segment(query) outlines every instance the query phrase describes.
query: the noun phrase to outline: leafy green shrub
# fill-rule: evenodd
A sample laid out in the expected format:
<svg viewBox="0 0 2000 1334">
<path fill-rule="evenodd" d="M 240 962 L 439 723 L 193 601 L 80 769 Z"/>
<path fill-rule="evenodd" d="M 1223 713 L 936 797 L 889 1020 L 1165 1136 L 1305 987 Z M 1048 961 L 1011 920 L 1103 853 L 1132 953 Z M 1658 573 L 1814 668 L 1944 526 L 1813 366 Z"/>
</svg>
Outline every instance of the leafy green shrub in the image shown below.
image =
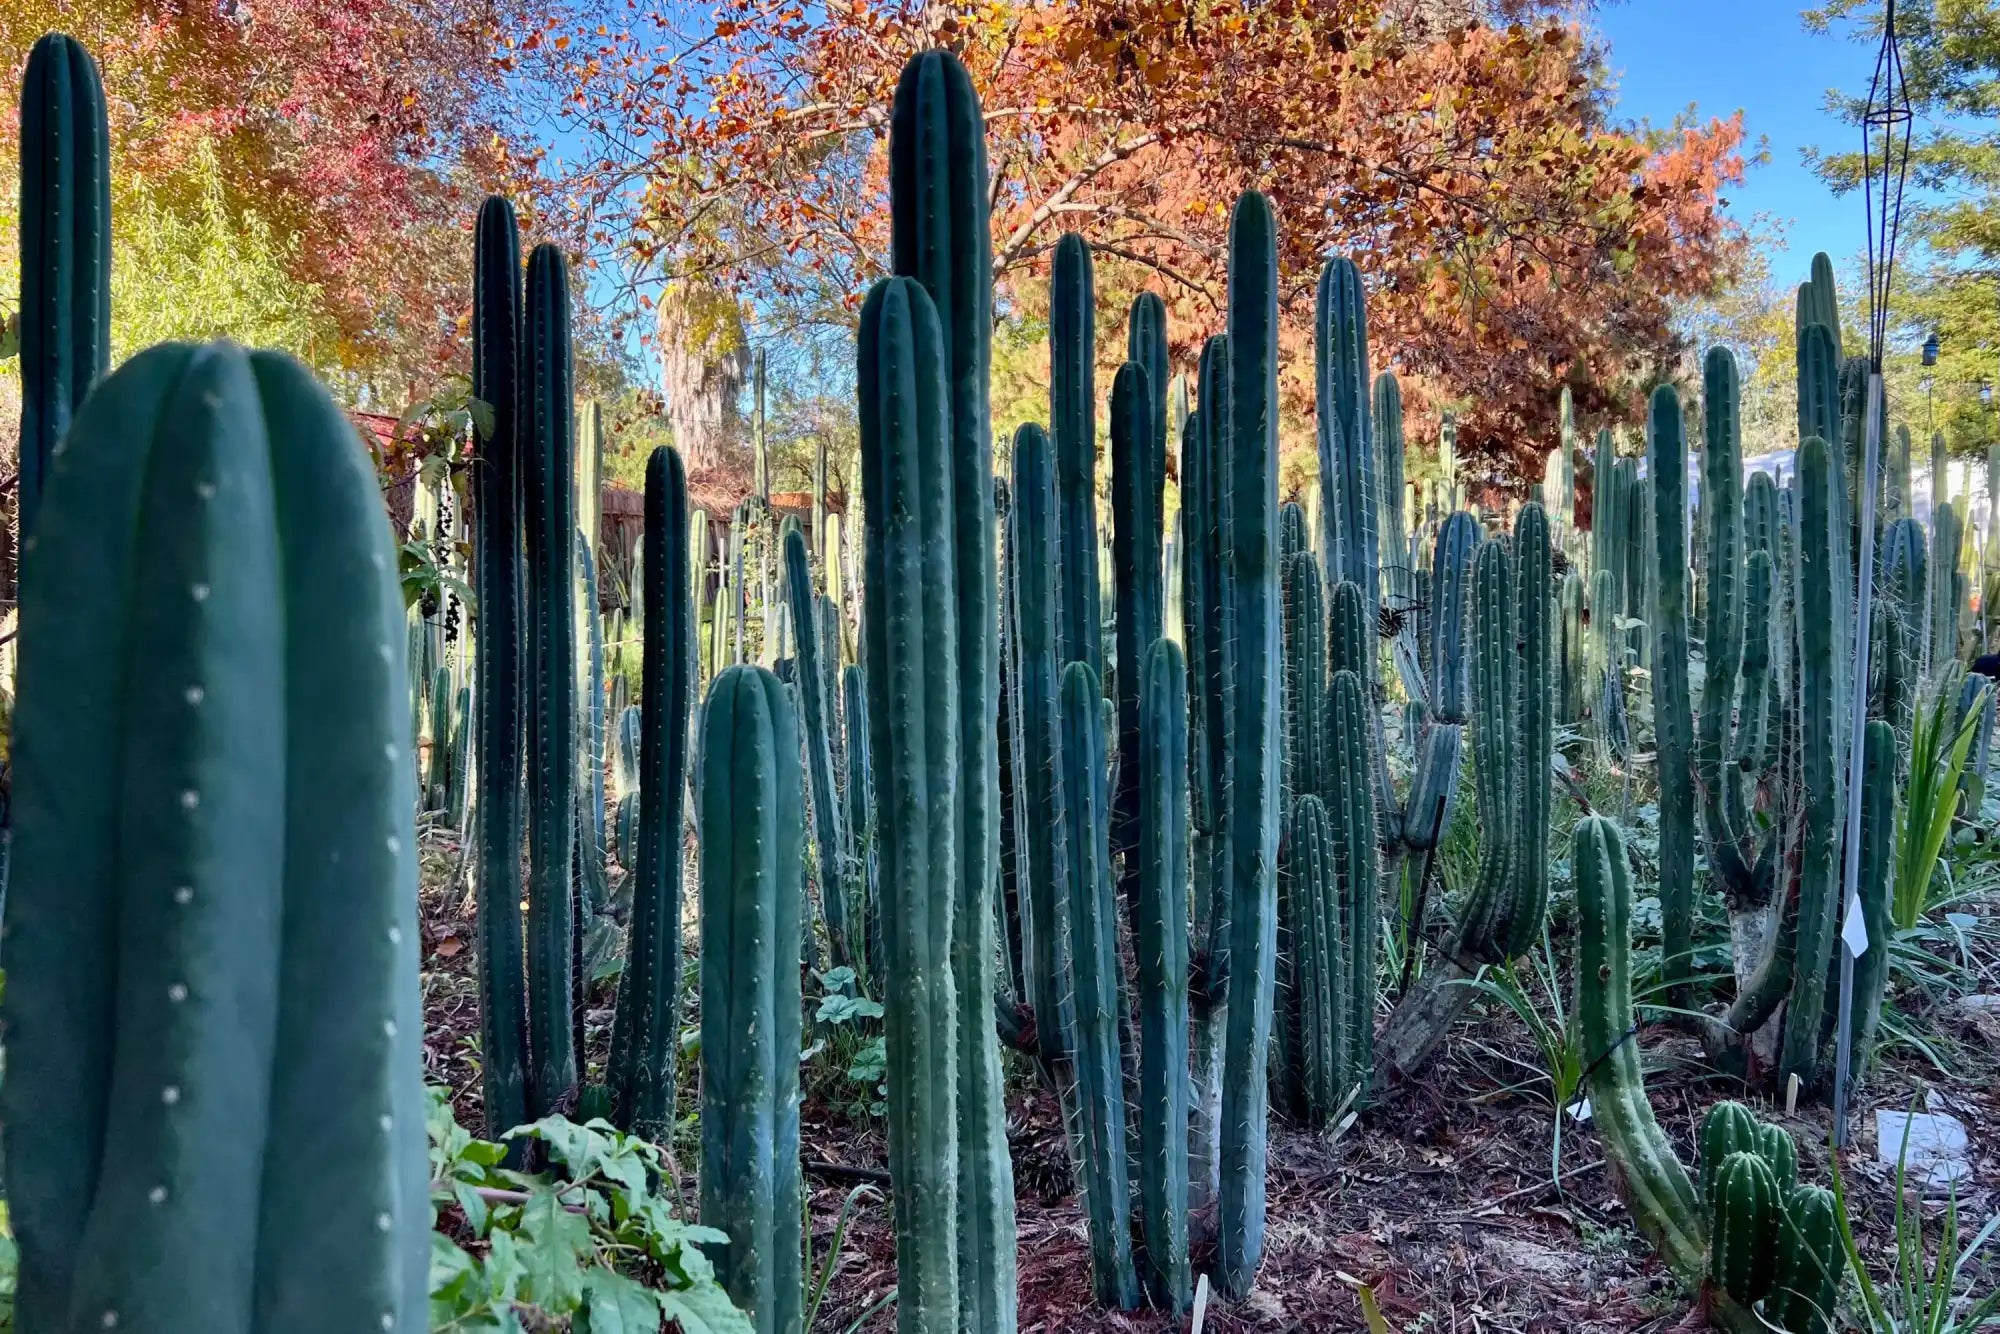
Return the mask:
<svg viewBox="0 0 2000 1334">
<path fill-rule="evenodd" d="M 752 1321 L 729 1302 L 702 1247 L 728 1244 L 724 1233 L 683 1221 L 678 1200 L 662 1192 L 673 1189 L 674 1175 L 663 1151 L 644 1140 L 623 1135 L 600 1119 L 580 1125 L 556 1116 L 510 1131 L 505 1138 L 539 1140 L 556 1171 L 532 1174 L 503 1169 L 507 1146 L 477 1139 L 456 1124 L 444 1094 L 434 1091 L 429 1120 L 433 1190 L 441 1225 L 432 1240 L 431 1329 L 503 1334 L 555 1328 L 566 1318 L 575 1334 L 650 1334 L 670 1319 L 686 1334 L 751 1334 Z"/>
</svg>

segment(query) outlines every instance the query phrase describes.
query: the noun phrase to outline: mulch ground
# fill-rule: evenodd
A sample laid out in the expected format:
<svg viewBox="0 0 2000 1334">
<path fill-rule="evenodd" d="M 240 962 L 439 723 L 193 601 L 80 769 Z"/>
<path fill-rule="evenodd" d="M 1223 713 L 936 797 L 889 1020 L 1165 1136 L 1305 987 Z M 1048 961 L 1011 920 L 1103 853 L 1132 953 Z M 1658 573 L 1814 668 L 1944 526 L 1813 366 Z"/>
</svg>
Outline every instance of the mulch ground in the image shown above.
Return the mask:
<svg viewBox="0 0 2000 1334">
<path fill-rule="evenodd" d="M 1270 1137 L 1267 1246 L 1254 1293 L 1240 1304 L 1210 1299 L 1201 1321 L 1206 1332 L 1366 1330 L 1355 1287 L 1369 1285 L 1392 1329 L 1575 1334 L 1668 1330 L 1691 1322 L 1687 1298 L 1633 1232 L 1590 1129 L 1565 1119 L 1560 1180 L 1551 1169 L 1552 1110 L 1543 1089 L 1520 1088 L 1540 1058 L 1515 1019 L 1475 1007 L 1423 1077 L 1391 1090 L 1342 1132 L 1321 1135 L 1274 1123 Z M 1917 1014 L 1952 1069 L 1949 1080 L 1905 1048 L 1889 1052 L 1856 1101 L 1846 1190 L 1859 1241 L 1882 1275 L 1893 1254 L 1894 1174 L 1873 1164 L 1875 1109 L 1902 1109 L 1919 1088 L 1972 1129 L 1975 1171 L 1956 1191 L 1966 1237 L 1993 1212 L 2000 1197 L 2000 1147 L 1986 1127 L 2000 1124 L 2000 1018 L 1943 1005 Z M 1105 1312 L 1091 1298 L 1087 1238 L 1054 1104 L 1021 1067 L 1009 1105 L 1017 1207 L 1020 1328 L 1024 1334 L 1095 1330 L 1145 1332 L 1191 1329 L 1191 1316 Z M 441 832 L 427 839 L 424 884 L 426 1047 L 432 1081 L 450 1088 L 461 1124 L 479 1128 L 475 939 L 455 838 Z M 822 1265 L 844 1203 L 859 1186 L 886 1177 L 886 1138 L 862 1100 L 809 1096 L 801 1123 L 811 1200 L 814 1272 Z M 894 1236 L 884 1192 L 865 1190 L 855 1204 L 816 1329 L 845 1332 L 894 1286 Z M 1663 1026 L 1642 1033 L 1654 1109 L 1690 1163 L 1694 1128 L 1709 1103 L 1745 1093 L 1704 1069 L 1697 1043 Z M 1767 1105 L 1759 1110 L 1788 1126 L 1801 1148 L 1802 1180 L 1828 1184 L 1826 1110 L 1805 1106 L 1789 1119 Z M 591 1061 L 600 1061 L 609 1035 L 611 996 L 595 995 L 587 1020 Z M 672 1145 L 692 1200 L 692 1139 Z M 1933 1195 L 1922 1206 L 1933 1238 L 1945 1203 Z M 892 1309 L 860 1325 L 869 1334 L 894 1330 Z M 2000 1262 L 1989 1260 L 1979 1291 L 2000 1280 Z M 692 1107 L 692 1070 L 684 1071 L 684 1116 Z M 1979 960 L 1992 991 L 2000 966 Z"/>
</svg>

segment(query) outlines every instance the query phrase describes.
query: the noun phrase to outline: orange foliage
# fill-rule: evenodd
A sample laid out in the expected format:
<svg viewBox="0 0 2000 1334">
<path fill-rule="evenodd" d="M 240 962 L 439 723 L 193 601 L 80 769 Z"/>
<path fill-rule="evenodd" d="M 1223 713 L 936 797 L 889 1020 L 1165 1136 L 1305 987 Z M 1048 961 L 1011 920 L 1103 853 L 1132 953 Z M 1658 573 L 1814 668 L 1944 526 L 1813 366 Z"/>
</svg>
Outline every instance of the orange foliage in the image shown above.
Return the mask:
<svg viewBox="0 0 2000 1334">
<path fill-rule="evenodd" d="M 1272 196 L 1283 223 L 1289 389 L 1309 412 L 1311 296 L 1321 257 L 1350 253 L 1370 280 L 1376 368 L 1394 365 L 1408 380 L 1413 435 L 1457 405 L 1461 455 L 1488 455 L 1519 476 L 1552 438 L 1558 385 L 1571 384 L 1580 414 L 1609 420 L 1633 415 L 1642 383 L 1673 352 L 1669 305 L 1726 279 L 1743 238 L 1719 207 L 1722 189 L 1742 179 L 1741 123 L 1715 120 L 1655 147 L 1609 121 L 1602 67 L 1585 32 L 1547 17 L 1548 4 L 1514 0 L 1509 27 L 1466 26 L 1435 18 L 1439 0 L 956 0 L 952 2 L 725 0 L 702 32 L 677 34 L 626 12 L 634 26 L 578 28 L 564 55 L 579 121 L 598 130 L 599 155 L 569 185 L 573 196 L 606 201 L 629 189 L 641 257 L 746 288 L 839 275 L 852 302 L 888 253 L 882 142 L 896 77 L 912 51 L 943 44 L 960 52 L 980 90 L 989 125 L 997 279 L 1041 275 L 1060 231 L 1083 232 L 1103 264 L 1131 265 L 1169 299 L 1179 367 L 1222 322 L 1227 214 L 1235 194 L 1254 185 Z"/>
</svg>

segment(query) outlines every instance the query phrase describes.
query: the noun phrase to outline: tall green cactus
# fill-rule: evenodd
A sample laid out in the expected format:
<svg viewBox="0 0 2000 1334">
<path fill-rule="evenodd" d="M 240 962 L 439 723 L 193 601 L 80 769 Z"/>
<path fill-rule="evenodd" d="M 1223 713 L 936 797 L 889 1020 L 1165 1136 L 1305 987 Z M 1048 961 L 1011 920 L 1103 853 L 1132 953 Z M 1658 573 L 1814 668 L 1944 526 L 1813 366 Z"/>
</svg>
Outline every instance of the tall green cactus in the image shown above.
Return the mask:
<svg viewBox="0 0 2000 1334">
<path fill-rule="evenodd" d="M 1329 1115 L 1353 1094 L 1357 1106 L 1365 1103 L 1373 1071 L 1380 900 L 1375 795 L 1365 767 L 1372 709 L 1360 677 L 1343 669 L 1332 676 L 1326 794 L 1334 872 L 1334 910 L 1341 948 L 1332 974 L 1335 1081 Z"/>
<path fill-rule="evenodd" d="M 1764 911 L 1775 889 L 1777 828 L 1760 833 L 1752 819 L 1751 796 L 1764 751 L 1758 734 L 1765 721 L 1773 575 L 1768 548 L 1775 495 L 1767 474 L 1757 473 L 1754 534 L 1746 563 L 1738 372 L 1733 354 L 1721 347 L 1710 350 L 1705 362 L 1705 437 L 1702 487 L 1706 525 L 1706 618 L 1703 639 L 1706 662 L 1694 758 L 1694 776 L 1710 870 L 1734 914 Z"/>
<path fill-rule="evenodd" d="M 1100 687 L 1087 663 L 1074 662 L 1065 667 L 1061 685 L 1061 783 L 1066 844 L 1063 874 L 1068 897 L 1076 1023 L 1075 1057 L 1079 1175 L 1090 1235 L 1093 1288 L 1099 1301 L 1123 1310 L 1137 1306 L 1139 1294 L 1130 1243 L 1130 1210 L 1126 1113 L 1122 1084 L 1119 1021 L 1120 966 L 1105 813 L 1100 792 L 1105 765 Z"/>
<path fill-rule="evenodd" d="M 959 1328 L 959 998 L 953 975 L 954 924 L 960 885 L 960 674 L 953 454 L 947 435 L 947 365 L 937 310 L 922 284 L 900 276 L 877 283 L 863 306 L 858 376 L 866 552 L 863 656 L 876 796 L 884 952 L 889 1137 L 898 1251 L 899 1327 L 909 1332 Z"/>
<path fill-rule="evenodd" d="M 1189 980 L 1188 875 L 1188 730 L 1187 663 L 1178 645 L 1163 637 L 1150 646 L 1145 661 L 1137 761 L 1140 794 L 1136 857 L 1139 873 L 1134 936 L 1137 983 L 1139 1098 L 1137 1106 L 1139 1196 L 1146 1259 L 1145 1288 L 1151 1304 L 1175 1313 L 1189 1300 L 1188 1209 L 1189 1100 L 1188 997 Z"/>
<path fill-rule="evenodd" d="M 717 1274 L 734 1303 L 748 1312 L 759 1334 L 800 1334 L 803 1279 L 798 1069 L 801 1040 L 799 946 L 801 935 L 803 811 L 797 718 L 785 686 L 761 666 L 732 666 L 716 678 L 703 709 L 697 798 L 701 857 L 701 1219 L 729 1236 L 729 1243 L 715 1252 Z"/>
<path fill-rule="evenodd" d="M 1962 555 L 1963 524 L 1954 505 L 1948 501 L 1937 506 L 1933 513 L 1932 548 L 1928 562 L 1929 608 L 1929 636 L 1928 659 L 1932 672 L 1941 665 L 1957 659 L 1959 648 L 1959 610 L 1963 600 L 1963 576 L 1959 568 Z"/>
<path fill-rule="evenodd" d="M 1655 743 L 1659 775 L 1659 844 L 1663 966 L 1672 995 L 1685 998 L 1693 957 L 1696 775 L 1689 682 L 1687 569 L 1688 457 L 1678 390 L 1662 384 L 1651 395 L 1648 432 L 1652 551 L 1649 585 L 1654 597 L 1646 614 L 1653 634 L 1652 673 Z M 1708 389 L 1713 404 L 1708 420 L 1712 429 L 1729 406 L 1716 383 L 1717 368 L 1710 358 Z M 1710 435 L 1711 453 L 1722 453 L 1715 438 Z"/>
<path fill-rule="evenodd" d="M 1344 1006 L 1341 936 L 1335 882 L 1333 840 L 1325 807 L 1317 793 L 1305 792 L 1296 797 L 1287 815 L 1285 884 L 1286 916 L 1283 954 L 1291 955 L 1293 983 L 1291 1001 L 1294 1049 L 1288 1056 L 1288 1074 L 1296 1085 L 1294 1113 L 1308 1125 L 1319 1129 L 1329 1123 L 1339 1103 L 1344 1053 L 1339 1044 Z"/>
<path fill-rule="evenodd" d="M 1515 880 L 1513 794 L 1523 779 L 1514 721 L 1517 657 L 1512 611 L 1515 599 L 1513 563 L 1505 543 L 1491 539 L 1480 546 L 1473 568 L 1471 658 L 1473 682 L 1471 717 L 1476 805 L 1481 831 L 1477 880 L 1461 916 L 1460 936 L 1468 950 L 1481 962 L 1497 962 L 1505 957 L 1503 939 L 1512 909 L 1511 899 Z"/>
<path fill-rule="evenodd" d="M 1152 412 L 1153 436 L 1148 457 L 1157 475 L 1164 476 L 1165 453 L 1171 426 L 1169 345 L 1165 304 L 1159 294 L 1147 291 L 1135 298 L 1129 314 L 1127 361 L 1141 366 L 1146 374 Z M 1185 417 L 1185 404 L 1183 400 L 1180 414 Z"/>
<path fill-rule="evenodd" d="M 1456 800 L 1468 701 L 1469 636 L 1466 631 L 1472 568 L 1480 539 L 1477 521 L 1461 510 L 1446 518 L 1434 548 L 1431 581 L 1427 716 L 1419 741 L 1419 754 L 1401 826 L 1403 843 L 1416 852 L 1435 848 L 1449 824 L 1451 809 Z"/>
<path fill-rule="evenodd" d="M 984 121 L 970 77 L 954 55 L 932 50 L 911 59 L 898 85 L 890 132 L 893 270 L 924 284 L 940 324 L 949 420 L 948 454 L 952 473 L 953 620 L 929 620 L 933 634 L 950 632 L 956 663 L 957 858 L 951 968 L 957 994 L 957 1117 L 959 1328 L 983 1334 L 1011 1334 L 1015 1327 L 1015 1232 L 1011 1169 L 1005 1135 L 1004 1087 L 994 1027 L 999 825 L 997 725 L 999 665 L 997 632 L 993 452 L 989 399 L 993 286 Z"/>
<path fill-rule="evenodd" d="M 528 1043 L 520 898 L 520 852 L 524 836 L 520 793 L 525 729 L 522 521 L 522 442 L 520 432 L 521 260 L 514 208 L 503 198 L 490 197 L 482 204 L 475 232 L 472 393 L 492 410 L 492 430 L 479 441 L 473 472 L 477 643 L 475 656 L 479 795 L 476 863 L 481 1015 L 483 1104 L 489 1136 L 495 1137 L 528 1120 L 527 1079 Z"/>
<path fill-rule="evenodd" d="M 1191 1092 L 1190 1210 L 1206 1211 L 1219 1192 L 1221 1095 L 1227 1019 L 1228 862 L 1224 852 L 1224 794 L 1227 729 L 1223 620 L 1228 573 L 1223 557 L 1222 522 L 1229 434 L 1227 398 L 1231 359 L 1227 334 L 1207 339 L 1198 366 L 1199 404 L 1183 430 L 1180 476 L 1182 507 L 1187 531 L 1183 557 L 1183 620 L 1188 636 L 1190 719 L 1190 834 L 1194 977 L 1191 987 L 1193 1088 Z"/>
<path fill-rule="evenodd" d="M 1050 324 L 1051 378 L 1051 431 L 1055 450 L 1059 507 L 1059 656 L 1062 662 L 1085 661 L 1102 674 L 1101 608 L 1098 575 L 1095 495 L 1094 286 L 1089 246 L 1076 233 L 1065 233 L 1058 241 L 1053 259 Z"/>
<path fill-rule="evenodd" d="M 1117 370 L 1111 401 L 1113 543 L 1118 764 L 1110 814 L 1110 855 L 1122 860 L 1120 900 L 1134 913 L 1138 891 L 1136 849 L 1139 797 L 1137 756 L 1141 743 L 1142 658 L 1163 632 L 1162 522 L 1164 458 L 1156 456 L 1155 397 L 1147 368 L 1131 360 Z"/>
<path fill-rule="evenodd" d="M 609 898 L 605 832 L 605 697 L 603 683 L 603 648 L 595 552 L 579 529 L 576 542 L 576 559 L 581 574 L 576 602 L 578 665 L 576 737 L 578 773 L 574 862 L 578 883 L 580 926 L 606 910 Z M 580 972 L 575 977 L 575 1009 L 580 1047 L 582 1002 L 587 980 Z"/>
<path fill-rule="evenodd" d="M 690 515 L 685 472 L 677 452 L 662 446 L 648 457 L 643 536 L 652 556 L 643 569 L 644 642 L 637 761 L 638 813 L 636 845 L 630 852 L 631 922 L 607 1075 L 619 1124 L 651 1137 L 662 1137 L 673 1128 L 679 1046 L 678 1003 L 681 977 L 682 832 L 690 706 L 693 695 L 693 605 L 686 533 Z"/>
<path fill-rule="evenodd" d="M 1265 1218 L 1267 1060 L 1272 1011 L 1278 799 L 1278 660 L 1275 552 L 1277 425 L 1277 333 L 1276 222 L 1267 197 L 1252 190 L 1238 199 L 1230 223 L 1228 444 L 1223 473 L 1228 500 L 1222 516 L 1224 670 L 1231 706 L 1226 744 L 1225 811 L 1230 904 L 1225 958 L 1217 965 L 1231 994 L 1225 1043 L 1221 1117 L 1218 1280 L 1223 1293 L 1239 1297 L 1248 1290 L 1262 1254 Z"/>
<path fill-rule="evenodd" d="M 1325 780 L 1329 733 L 1327 710 L 1327 616 L 1316 558 L 1310 550 L 1298 550 L 1284 562 L 1283 650 L 1285 786 L 1288 816 L 1298 796 L 1319 793 Z M 1312 932 L 1318 899 L 1301 888 L 1289 849 L 1297 846 L 1295 839 L 1284 839 L 1279 870 L 1279 942 L 1274 1016 L 1273 1085 L 1287 1113 L 1304 1114 L 1301 1096 L 1310 1092 L 1301 1081 L 1307 1061 L 1319 1055 L 1310 1033 L 1310 1007 L 1325 999 L 1308 994 L 1313 985 L 1300 954 Z M 1340 589 L 1353 594 L 1353 584 L 1342 584 Z M 1329 1087 L 1334 1077 L 1329 1069 L 1324 1080 Z"/>
<path fill-rule="evenodd" d="M 840 821 L 832 737 L 834 729 L 833 705 L 827 694 L 822 641 L 804 534 L 797 526 L 787 525 L 782 544 L 784 585 L 796 636 L 795 683 L 800 697 L 817 876 L 821 895 L 821 910 L 828 938 L 830 955 L 835 966 L 853 967 L 855 961 L 848 925 L 848 898 L 841 849 Z"/>
<path fill-rule="evenodd" d="M 1030 831 L 1019 871 L 1026 885 L 1024 912 L 1026 999 L 1034 1014 L 1037 1051 L 1045 1068 L 1058 1074 L 1058 1090 L 1065 1085 L 1073 1034 L 1067 940 L 1068 905 L 1059 871 L 1064 854 L 1061 818 L 1059 696 L 1056 566 L 1057 532 L 1053 450 L 1047 433 L 1031 423 L 1020 428 L 1015 437 L 1009 510 L 1014 532 L 1014 590 L 1018 648 L 1021 727 L 1019 739 L 1025 827 Z"/>
<path fill-rule="evenodd" d="M 80 42 L 62 33 L 48 33 L 32 47 L 22 82 L 20 156 L 21 180 L 20 249 L 21 304 L 19 333 L 22 388 L 18 513 L 23 539 L 30 532 L 57 448 L 94 382 L 109 370 L 111 239 L 109 149 L 105 99 L 95 63 Z"/>
<path fill-rule="evenodd" d="M 1377 456 L 1379 525 L 1379 565 L 1384 577 L 1383 595 L 1396 598 L 1398 607 L 1406 606 L 1414 597 L 1414 582 L 1410 559 L 1402 401 L 1399 383 L 1393 372 L 1383 371 L 1376 376 L 1373 388 L 1373 435 Z"/>
<path fill-rule="evenodd" d="M 105 379 L 73 422 L 47 474 L 22 591 L 21 693 L 12 753 L 16 840 L 6 913 L 8 1074 L 4 1088 L 8 1198 L 20 1258 L 15 1316 L 19 1329 L 421 1330 L 427 1327 L 428 1207 L 416 913 L 415 774 L 405 697 L 404 614 L 391 535 L 370 461 L 335 402 L 290 358 L 221 344 L 156 346 Z M 342 1190 L 326 1190 L 326 1163 L 340 1163 Z"/>
<path fill-rule="evenodd" d="M 531 590 L 528 748 L 529 864 L 527 955 L 529 1042 L 528 1117 L 537 1118 L 553 1111 L 579 1082 L 574 993 L 579 915 L 573 879 L 577 785 L 575 638 L 573 624 L 575 533 L 573 477 L 573 399 L 567 264 L 559 247 L 543 242 L 532 251 L 527 269 L 519 383 L 523 460 L 527 586 Z"/>
<path fill-rule="evenodd" d="M 1803 808 L 1799 839 L 1796 958 L 1779 1064 L 1780 1077 L 1797 1075 L 1808 1090 L 1817 1087 L 1820 1077 L 1821 1022 L 1836 943 L 1840 838 L 1845 786 L 1834 737 L 1847 713 L 1836 669 L 1836 585 L 1844 581 L 1836 565 L 1836 528 L 1845 528 L 1831 448 L 1824 439 L 1812 437 L 1799 450 L 1798 620 L 1800 640 L 1800 776 Z"/>
<path fill-rule="evenodd" d="M 1563 575 L 1558 596 L 1558 662 L 1557 721 L 1566 724 L 1578 723 L 1584 717 L 1588 668 L 1588 642 L 1584 619 L 1585 599 L 1585 580 L 1579 568 L 1572 566 Z"/>
<path fill-rule="evenodd" d="M 843 670 L 842 691 L 845 731 L 848 741 L 844 751 L 845 767 L 843 792 L 846 808 L 843 830 L 846 841 L 845 857 L 859 879 L 856 889 L 862 905 L 861 920 L 870 985 L 879 985 L 883 956 L 874 834 L 874 809 L 865 682 L 861 665 L 849 664 Z"/>
</svg>

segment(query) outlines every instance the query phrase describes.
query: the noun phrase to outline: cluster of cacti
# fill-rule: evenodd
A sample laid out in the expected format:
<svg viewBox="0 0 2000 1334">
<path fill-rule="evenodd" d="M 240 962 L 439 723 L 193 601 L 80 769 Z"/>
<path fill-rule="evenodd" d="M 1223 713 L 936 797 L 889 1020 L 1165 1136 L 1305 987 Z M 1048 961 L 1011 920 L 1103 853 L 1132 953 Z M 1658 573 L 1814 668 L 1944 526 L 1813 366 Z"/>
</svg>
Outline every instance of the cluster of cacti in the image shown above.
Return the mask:
<svg viewBox="0 0 2000 1334">
<path fill-rule="evenodd" d="M 1592 1116 L 1636 1223 L 1676 1274 L 1701 1289 L 1706 1313 L 1723 1328 L 1757 1334 L 1774 1327 L 1795 1334 L 1820 1334 L 1834 1328 L 1834 1305 L 1845 1266 L 1834 1197 L 1825 1189 L 1797 1184 L 1797 1148 L 1782 1127 L 1758 1123 L 1748 1109 L 1728 1101 L 1712 1108 L 1700 1130 L 1699 1176 L 1690 1177 L 1655 1119 L 1643 1085 L 1632 1000 L 1630 868 L 1624 838 L 1612 821 L 1588 816 L 1576 826 L 1572 854 L 1579 927 L 1576 1013 Z"/>
<path fill-rule="evenodd" d="M 8 897 L 5 1119 L 11 1229 L 20 1250 L 14 1318 L 20 1329 L 424 1329 L 428 1323 L 429 1212 L 417 952 L 414 740 L 406 704 L 405 619 L 388 524 L 371 462 L 333 400 L 291 359 L 223 344 L 156 346 L 103 381 L 62 435 L 41 478 L 34 558 L 24 572 L 20 691 L 11 758 L 16 842 Z M 328 1162 L 345 1174 L 340 1192 L 325 1189 Z"/>
</svg>

